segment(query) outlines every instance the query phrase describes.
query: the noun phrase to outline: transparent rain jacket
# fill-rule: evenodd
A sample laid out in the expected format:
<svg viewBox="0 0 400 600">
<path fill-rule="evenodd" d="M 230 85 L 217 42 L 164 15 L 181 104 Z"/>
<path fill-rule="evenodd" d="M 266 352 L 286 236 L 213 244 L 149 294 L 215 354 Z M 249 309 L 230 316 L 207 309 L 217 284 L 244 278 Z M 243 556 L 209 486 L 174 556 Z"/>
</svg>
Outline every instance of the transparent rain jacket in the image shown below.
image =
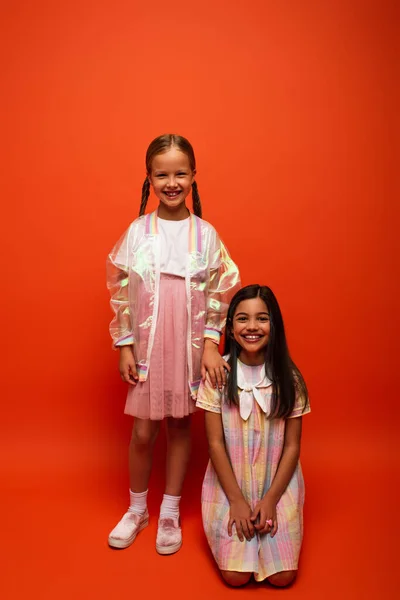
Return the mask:
<svg viewBox="0 0 400 600">
<path fill-rule="evenodd" d="M 139 381 L 146 381 L 150 365 L 150 359 L 154 338 L 158 312 L 161 252 L 161 243 L 158 231 L 157 211 L 138 218 L 131 225 L 109 255 L 107 262 L 107 284 L 111 294 L 111 306 L 115 314 L 110 326 L 110 332 L 115 346 L 134 344 Z M 194 399 L 196 396 L 201 376 L 201 360 L 203 349 L 204 337 L 219 343 L 231 297 L 240 287 L 240 279 L 238 269 L 230 257 L 214 228 L 207 222 L 192 214 L 190 221 L 185 281 L 186 285 L 188 329 L 187 349 L 188 357 L 189 388 Z"/>
</svg>

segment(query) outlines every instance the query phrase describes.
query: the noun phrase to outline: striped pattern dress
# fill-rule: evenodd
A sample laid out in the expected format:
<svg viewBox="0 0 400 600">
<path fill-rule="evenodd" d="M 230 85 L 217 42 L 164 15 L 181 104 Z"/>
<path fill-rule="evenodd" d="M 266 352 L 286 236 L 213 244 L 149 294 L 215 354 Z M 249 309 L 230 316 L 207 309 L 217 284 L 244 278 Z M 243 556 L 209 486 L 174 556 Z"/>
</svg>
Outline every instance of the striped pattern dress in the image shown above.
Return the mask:
<svg viewBox="0 0 400 600">
<path fill-rule="evenodd" d="M 210 547 L 220 570 L 254 573 L 255 581 L 261 581 L 278 572 L 297 569 L 303 533 L 304 480 L 299 462 L 288 486 L 277 505 L 278 532 L 273 539 L 270 535 L 255 535 L 251 541 L 240 542 L 234 527 L 232 537 L 228 536 L 229 503 L 210 460 L 207 468 L 202 489 L 202 514 L 205 533 Z M 239 408 L 226 402 L 223 396 L 207 382 L 201 384 L 196 405 L 207 411 L 221 414 L 227 452 L 237 481 L 248 504 L 253 508 L 269 489 L 278 467 L 284 444 L 285 420 L 281 419 L 268 420 L 258 401 L 253 401 L 249 417 L 245 421 L 240 415 Z M 272 385 L 265 376 L 264 366 L 247 366 L 239 361 L 238 366 L 249 390 L 263 381 L 258 391 L 263 395 L 267 415 L 271 404 Z M 305 398 L 297 398 L 294 409 L 289 418 L 299 417 L 310 412 L 309 406 L 303 411 Z"/>
</svg>

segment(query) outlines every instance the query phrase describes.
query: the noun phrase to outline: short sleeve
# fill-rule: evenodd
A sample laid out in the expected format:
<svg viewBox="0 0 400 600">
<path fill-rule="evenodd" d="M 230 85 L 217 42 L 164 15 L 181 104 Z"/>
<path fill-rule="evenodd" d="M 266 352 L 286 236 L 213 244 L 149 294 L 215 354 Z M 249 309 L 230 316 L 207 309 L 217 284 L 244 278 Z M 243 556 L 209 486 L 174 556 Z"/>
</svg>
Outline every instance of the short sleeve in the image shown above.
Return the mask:
<svg viewBox="0 0 400 600">
<path fill-rule="evenodd" d="M 207 374 L 206 380 L 201 382 L 198 392 L 196 404 L 196 407 L 200 408 L 207 411 L 217 413 L 221 413 L 221 408 L 222 396 L 221 392 L 213 387 L 209 379 Z"/>
<path fill-rule="evenodd" d="M 294 418 L 303 416 L 311 412 L 310 406 L 308 398 L 296 391 L 296 396 L 294 409 L 288 418 Z"/>
</svg>

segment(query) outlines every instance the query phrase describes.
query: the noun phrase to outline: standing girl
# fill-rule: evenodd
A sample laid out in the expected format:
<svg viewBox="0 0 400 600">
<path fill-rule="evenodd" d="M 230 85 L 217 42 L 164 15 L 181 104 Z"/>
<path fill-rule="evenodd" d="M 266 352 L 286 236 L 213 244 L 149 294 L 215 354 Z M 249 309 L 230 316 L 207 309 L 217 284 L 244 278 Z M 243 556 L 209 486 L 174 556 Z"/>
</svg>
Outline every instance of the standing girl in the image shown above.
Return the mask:
<svg viewBox="0 0 400 600">
<path fill-rule="evenodd" d="M 147 495 L 153 448 L 162 420 L 166 418 L 168 445 L 166 464 L 166 486 L 159 516 L 156 547 L 160 554 L 170 554 L 179 550 L 182 542 L 179 514 L 179 501 L 190 452 L 190 416 L 195 408 L 195 399 L 201 378 L 207 371 L 212 382 L 220 386 L 224 384 L 227 364 L 218 353 L 218 345 L 225 320 L 230 297 L 240 285 L 238 270 L 212 226 L 201 218 L 200 198 L 195 180 L 196 168 L 194 151 L 187 139 L 177 135 L 164 135 L 153 140 L 146 153 L 146 178 L 143 185 L 139 215 L 108 257 L 108 284 L 111 294 L 111 306 L 116 314 L 109 328 L 114 344 L 120 351 L 119 369 L 123 381 L 129 384 L 125 413 L 135 416 L 129 454 L 130 486 L 130 505 L 128 511 L 109 535 L 109 545 L 124 549 L 133 542 L 138 532 L 148 525 Z M 158 211 L 144 215 L 151 186 L 159 201 Z M 194 215 L 186 207 L 186 197 L 192 192 Z"/>
<path fill-rule="evenodd" d="M 266 286 L 252 285 L 241 289 L 234 297 L 228 310 L 225 351 L 230 368 L 227 385 L 222 394 L 211 385 L 208 378 L 200 387 L 196 405 L 207 411 L 205 420 L 210 454 L 210 460 L 203 483 L 202 500 L 203 523 L 209 544 L 225 581 L 234 586 L 245 585 L 253 574 L 256 581 L 268 580 L 273 585 L 286 586 L 294 580 L 297 570 L 303 530 L 304 483 L 299 459 L 302 422 L 302 415 L 309 412 L 307 389 L 301 374 L 289 357 L 280 307 L 272 291 Z"/>
</svg>

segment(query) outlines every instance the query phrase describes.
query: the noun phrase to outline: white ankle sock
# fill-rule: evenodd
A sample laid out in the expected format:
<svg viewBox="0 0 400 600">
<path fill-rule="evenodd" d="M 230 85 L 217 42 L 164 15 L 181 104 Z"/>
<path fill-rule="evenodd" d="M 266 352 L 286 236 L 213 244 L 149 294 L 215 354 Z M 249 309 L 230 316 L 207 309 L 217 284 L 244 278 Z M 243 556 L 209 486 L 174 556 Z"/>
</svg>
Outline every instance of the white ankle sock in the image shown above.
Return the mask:
<svg viewBox="0 0 400 600">
<path fill-rule="evenodd" d="M 147 499 L 148 489 L 144 492 L 139 493 L 135 493 L 130 490 L 130 505 L 128 511 L 129 512 L 142 516 L 145 512 L 147 508 Z"/>
<path fill-rule="evenodd" d="M 175 518 L 179 518 L 179 503 L 182 496 L 173 496 L 164 494 L 162 502 L 160 509 L 160 518 L 170 517 Z"/>
</svg>

